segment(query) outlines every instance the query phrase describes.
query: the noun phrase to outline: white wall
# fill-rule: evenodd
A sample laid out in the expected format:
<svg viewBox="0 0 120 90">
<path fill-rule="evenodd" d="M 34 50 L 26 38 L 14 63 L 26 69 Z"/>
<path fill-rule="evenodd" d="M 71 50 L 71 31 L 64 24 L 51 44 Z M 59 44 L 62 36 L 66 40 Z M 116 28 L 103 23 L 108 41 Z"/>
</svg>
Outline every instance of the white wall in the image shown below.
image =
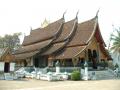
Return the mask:
<svg viewBox="0 0 120 90">
<path fill-rule="evenodd" d="M 0 71 L 4 71 L 4 62 L 0 62 Z"/>
</svg>

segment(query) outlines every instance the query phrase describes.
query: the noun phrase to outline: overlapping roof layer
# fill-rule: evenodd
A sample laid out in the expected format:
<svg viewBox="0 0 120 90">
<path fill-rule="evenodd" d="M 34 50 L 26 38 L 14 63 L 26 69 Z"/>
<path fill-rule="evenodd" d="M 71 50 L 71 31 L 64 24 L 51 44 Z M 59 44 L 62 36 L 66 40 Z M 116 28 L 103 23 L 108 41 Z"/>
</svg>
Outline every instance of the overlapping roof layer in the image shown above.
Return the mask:
<svg viewBox="0 0 120 90">
<path fill-rule="evenodd" d="M 46 55 L 50 55 L 54 56 L 54 59 L 63 59 L 72 58 L 74 57 L 82 51 L 83 51 L 88 44 L 92 37 L 95 36 L 97 39 L 98 37 L 98 42 L 103 42 L 103 39 L 100 33 L 100 31 L 98 27 L 98 24 L 97 17 L 94 17 L 94 18 L 84 22 L 80 23 L 79 24 L 77 18 L 75 18 L 67 22 L 64 21 L 64 18 L 62 18 L 50 24 L 46 27 L 42 28 L 38 28 L 30 32 L 30 35 L 26 36 L 25 37 L 21 48 L 18 49 L 15 54 L 16 59 L 25 59 L 33 56 L 37 53 L 39 53 L 41 56 Z M 102 45 L 101 45 L 101 46 L 105 47 Z M 95 35 L 96 34 L 98 35 Z"/>
</svg>

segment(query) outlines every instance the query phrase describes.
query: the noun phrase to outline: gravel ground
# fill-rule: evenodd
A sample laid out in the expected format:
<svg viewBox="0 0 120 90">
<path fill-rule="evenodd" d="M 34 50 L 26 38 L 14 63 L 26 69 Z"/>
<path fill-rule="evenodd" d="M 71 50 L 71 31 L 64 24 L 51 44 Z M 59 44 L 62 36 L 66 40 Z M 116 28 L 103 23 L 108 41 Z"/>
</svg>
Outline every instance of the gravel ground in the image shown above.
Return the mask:
<svg viewBox="0 0 120 90">
<path fill-rule="evenodd" d="M 23 80 L 16 80 L 12 81 L 0 80 L 0 90 L 120 90 L 120 79 L 118 80 L 104 80 L 88 81 L 56 81 L 50 82 L 46 81 L 36 80 L 28 79 L 30 80 L 25 79 Z"/>
</svg>

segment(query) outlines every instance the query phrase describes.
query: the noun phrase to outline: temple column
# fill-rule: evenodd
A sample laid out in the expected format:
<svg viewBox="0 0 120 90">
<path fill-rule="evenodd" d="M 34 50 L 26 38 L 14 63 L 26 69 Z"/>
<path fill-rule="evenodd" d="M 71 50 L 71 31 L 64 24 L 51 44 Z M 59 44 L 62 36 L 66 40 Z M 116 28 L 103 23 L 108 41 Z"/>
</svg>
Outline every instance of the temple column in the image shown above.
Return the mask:
<svg viewBox="0 0 120 90">
<path fill-rule="evenodd" d="M 48 56 L 48 65 L 49 67 L 53 67 L 53 60 L 52 56 Z"/>
<path fill-rule="evenodd" d="M 98 61 L 99 63 L 101 59 L 100 54 L 100 50 L 99 43 L 97 43 L 97 52 L 98 58 L 97 56 Z"/>
</svg>

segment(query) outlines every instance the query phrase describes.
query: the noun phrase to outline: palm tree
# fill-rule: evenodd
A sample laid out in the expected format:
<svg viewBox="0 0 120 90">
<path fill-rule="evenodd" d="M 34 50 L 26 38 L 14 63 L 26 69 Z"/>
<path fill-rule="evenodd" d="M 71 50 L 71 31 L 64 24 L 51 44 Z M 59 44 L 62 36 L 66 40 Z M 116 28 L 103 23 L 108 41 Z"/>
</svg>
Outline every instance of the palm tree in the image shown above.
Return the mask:
<svg viewBox="0 0 120 90">
<path fill-rule="evenodd" d="M 120 28 L 118 29 L 116 29 L 117 35 L 112 35 L 112 38 L 111 39 L 113 43 L 112 47 L 110 49 L 116 56 L 117 54 L 118 60 L 119 62 L 120 58 Z"/>
</svg>

